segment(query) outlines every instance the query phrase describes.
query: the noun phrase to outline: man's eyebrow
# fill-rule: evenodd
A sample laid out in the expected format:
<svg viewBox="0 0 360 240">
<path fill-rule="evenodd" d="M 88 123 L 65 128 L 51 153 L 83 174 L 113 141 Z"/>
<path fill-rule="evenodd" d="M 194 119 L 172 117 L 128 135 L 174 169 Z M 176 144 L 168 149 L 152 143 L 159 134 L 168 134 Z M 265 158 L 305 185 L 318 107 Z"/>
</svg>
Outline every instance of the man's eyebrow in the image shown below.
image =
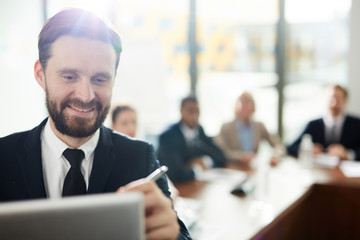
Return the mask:
<svg viewBox="0 0 360 240">
<path fill-rule="evenodd" d="M 69 68 L 60 68 L 62 69 L 58 69 L 56 72 L 61 75 L 62 74 L 78 74 L 82 72 L 77 69 Z M 93 77 L 103 77 L 111 79 L 112 77 L 112 75 L 110 73 L 106 72 L 98 72 L 93 75 Z"/>
<path fill-rule="evenodd" d="M 112 75 L 106 72 L 98 72 L 100 73 L 96 73 L 95 72 L 94 77 L 103 77 L 109 79 L 113 78 L 112 77 Z"/>
<path fill-rule="evenodd" d="M 59 74 L 70 73 L 74 74 L 78 74 L 79 72 L 78 70 L 70 68 L 60 68 L 62 69 L 58 69 L 56 72 Z"/>
</svg>

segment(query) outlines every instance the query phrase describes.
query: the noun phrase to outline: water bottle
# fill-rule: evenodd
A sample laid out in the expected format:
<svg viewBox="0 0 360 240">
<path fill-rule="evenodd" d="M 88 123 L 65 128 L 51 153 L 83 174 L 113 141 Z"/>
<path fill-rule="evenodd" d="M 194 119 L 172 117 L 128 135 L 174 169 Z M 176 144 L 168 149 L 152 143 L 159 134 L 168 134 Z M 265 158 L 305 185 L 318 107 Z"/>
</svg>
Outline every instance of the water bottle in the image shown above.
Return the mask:
<svg viewBox="0 0 360 240">
<path fill-rule="evenodd" d="M 312 138 L 310 134 L 304 134 L 301 140 L 299 151 L 299 155 L 298 155 L 301 166 L 306 169 L 310 169 L 312 167 L 313 163 L 313 145 Z"/>
</svg>

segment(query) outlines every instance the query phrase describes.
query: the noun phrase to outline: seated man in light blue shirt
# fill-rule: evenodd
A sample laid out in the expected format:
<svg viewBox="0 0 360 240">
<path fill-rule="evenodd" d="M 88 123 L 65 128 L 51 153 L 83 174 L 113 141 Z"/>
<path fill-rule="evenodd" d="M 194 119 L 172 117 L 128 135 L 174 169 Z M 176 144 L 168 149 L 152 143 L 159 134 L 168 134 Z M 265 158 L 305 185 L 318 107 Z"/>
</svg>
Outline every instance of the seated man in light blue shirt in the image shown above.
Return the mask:
<svg viewBox="0 0 360 240">
<path fill-rule="evenodd" d="M 251 118 L 255 111 L 255 103 L 252 95 L 248 92 L 243 92 L 237 99 L 235 107 L 235 118 L 233 121 L 223 124 L 219 133 L 215 140 L 224 152 L 227 158 L 232 161 L 249 165 L 256 155 L 261 140 L 267 140 L 271 146 L 279 148 L 281 147 L 277 142 L 275 137 L 270 135 L 262 122 L 255 121 Z M 278 158 L 274 155 L 270 161 L 271 165 L 277 165 Z"/>
</svg>

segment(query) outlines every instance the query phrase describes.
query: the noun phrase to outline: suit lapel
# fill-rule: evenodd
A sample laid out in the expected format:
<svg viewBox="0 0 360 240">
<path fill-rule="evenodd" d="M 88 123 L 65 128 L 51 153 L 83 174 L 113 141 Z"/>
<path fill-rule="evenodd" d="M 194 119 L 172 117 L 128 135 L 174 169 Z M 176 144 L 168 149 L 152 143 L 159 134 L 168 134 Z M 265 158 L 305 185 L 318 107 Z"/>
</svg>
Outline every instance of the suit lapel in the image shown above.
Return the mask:
<svg viewBox="0 0 360 240">
<path fill-rule="evenodd" d="M 177 135 L 176 137 L 182 142 L 180 143 L 179 144 L 179 148 L 181 145 L 181 148 L 185 151 L 187 148 L 187 142 L 185 137 L 181 129 L 181 122 L 178 122 L 176 125 L 175 130 L 176 128 L 175 134 Z"/>
<path fill-rule="evenodd" d="M 46 194 L 43 175 L 40 134 L 48 119 L 45 119 L 39 126 L 30 131 L 24 143 L 24 150 L 19 152 L 17 156 L 27 190 L 31 198 L 46 198 Z M 115 157 L 111 151 L 113 144 L 111 136 L 111 131 L 103 127 L 100 130 L 100 136 L 98 144 L 95 151 L 93 166 L 89 182 L 88 193 L 98 193 L 102 192 L 104 188 L 112 169 L 113 164 Z"/>
<path fill-rule="evenodd" d="M 327 147 L 328 145 L 327 140 L 326 142 L 325 131 L 325 123 L 323 118 L 319 121 L 320 123 L 319 127 L 318 132 L 319 130 L 318 134 L 319 139 L 318 141 L 314 139 L 312 140 L 315 142 L 324 143 L 324 146 Z"/>
<path fill-rule="evenodd" d="M 233 146 L 230 146 L 234 149 L 242 149 L 242 143 L 241 138 L 239 134 L 239 130 L 237 126 L 236 120 L 235 120 L 231 122 L 231 125 L 229 135 L 231 139 L 230 140 L 230 145 L 232 142 Z"/>
<path fill-rule="evenodd" d="M 252 120 L 251 119 L 252 130 L 252 148 L 254 152 L 257 152 L 259 146 L 258 146 L 261 139 L 261 131 L 260 133 L 261 129 L 258 127 L 257 123 L 256 123 Z"/>
<path fill-rule="evenodd" d="M 103 192 L 106 183 L 112 170 L 113 164 L 115 157 L 111 150 L 113 146 L 113 143 L 110 130 L 103 127 L 100 130 L 100 136 L 98 144 L 95 150 L 94 160 L 89 182 L 88 193 L 99 193 Z"/>
<path fill-rule="evenodd" d="M 340 133 L 339 140 L 338 138 L 339 143 L 344 144 L 345 140 L 345 136 L 349 136 L 350 135 L 351 137 L 351 134 L 348 134 L 348 130 L 352 131 L 355 129 L 352 129 L 352 128 L 348 126 L 349 122 L 349 117 L 347 116 L 345 116 L 344 121 L 342 125 L 341 131 Z"/>
<path fill-rule="evenodd" d="M 40 134 L 47 120 L 46 118 L 39 126 L 30 131 L 24 143 L 24 151 L 18 153 L 18 158 L 20 167 L 23 174 L 24 180 L 28 191 L 31 198 L 46 198 L 46 194 L 45 190 L 42 165 Z"/>
</svg>

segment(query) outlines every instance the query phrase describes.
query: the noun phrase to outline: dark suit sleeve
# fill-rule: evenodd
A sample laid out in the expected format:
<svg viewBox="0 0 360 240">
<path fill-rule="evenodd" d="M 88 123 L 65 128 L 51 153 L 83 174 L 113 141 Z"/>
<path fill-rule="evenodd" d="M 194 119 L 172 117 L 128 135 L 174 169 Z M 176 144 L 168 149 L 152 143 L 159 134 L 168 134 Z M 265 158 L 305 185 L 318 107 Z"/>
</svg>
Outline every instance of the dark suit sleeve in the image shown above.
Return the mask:
<svg viewBox="0 0 360 240">
<path fill-rule="evenodd" d="M 213 142 L 212 138 L 211 138 L 206 135 L 205 134 L 202 128 L 201 127 L 200 134 L 200 138 L 202 142 L 201 143 L 199 147 L 200 147 L 204 154 L 209 156 L 212 158 L 214 165 L 214 167 L 223 167 L 226 163 L 227 160 L 224 154 L 220 148 Z"/>
<path fill-rule="evenodd" d="M 326 148 L 325 141 L 325 136 L 324 123 L 322 119 L 317 119 L 309 122 L 306 126 L 304 130 L 300 135 L 292 144 L 287 147 L 287 150 L 288 154 L 297 157 L 299 152 L 300 143 L 302 138 L 304 134 L 308 134 L 311 136 L 312 140 L 313 143 L 321 145 Z"/>
<path fill-rule="evenodd" d="M 159 143 L 158 153 L 158 157 L 162 164 L 166 165 L 169 168 L 167 174 L 170 179 L 175 183 L 186 182 L 194 179 L 195 175 L 194 171 L 186 166 L 186 159 L 183 158 L 184 153 L 179 146 L 171 141 L 167 140 L 166 136 L 160 136 Z"/>
<path fill-rule="evenodd" d="M 347 116 L 344 123 L 342 135 L 340 142 L 347 150 L 351 150 L 354 151 L 356 161 L 360 161 L 360 119 L 356 117 L 351 116 Z"/>
<path fill-rule="evenodd" d="M 354 160 L 356 161 L 360 161 L 360 149 L 356 149 L 354 150 L 355 158 Z"/>
<path fill-rule="evenodd" d="M 159 161 L 155 159 L 154 148 L 150 145 L 149 144 L 148 151 L 148 155 L 147 153 L 148 159 L 148 165 L 149 173 L 153 172 L 156 168 L 160 167 Z M 180 233 L 177 239 L 180 240 L 187 240 L 192 239 L 186 227 L 182 221 L 178 218 L 178 222 L 180 227 Z M 165 175 L 156 181 L 156 182 L 159 187 L 168 198 L 170 198 L 170 193 L 166 177 Z"/>
<path fill-rule="evenodd" d="M 303 136 L 305 134 L 312 134 L 311 128 L 312 130 L 311 123 L 312 122 L 308 123 L 303 131 L 293 143 L 288 146 L 287 147 L 287 153 L 292 156 L 297 157 L 298 157 L 300 144 Z"/>
</svg>

